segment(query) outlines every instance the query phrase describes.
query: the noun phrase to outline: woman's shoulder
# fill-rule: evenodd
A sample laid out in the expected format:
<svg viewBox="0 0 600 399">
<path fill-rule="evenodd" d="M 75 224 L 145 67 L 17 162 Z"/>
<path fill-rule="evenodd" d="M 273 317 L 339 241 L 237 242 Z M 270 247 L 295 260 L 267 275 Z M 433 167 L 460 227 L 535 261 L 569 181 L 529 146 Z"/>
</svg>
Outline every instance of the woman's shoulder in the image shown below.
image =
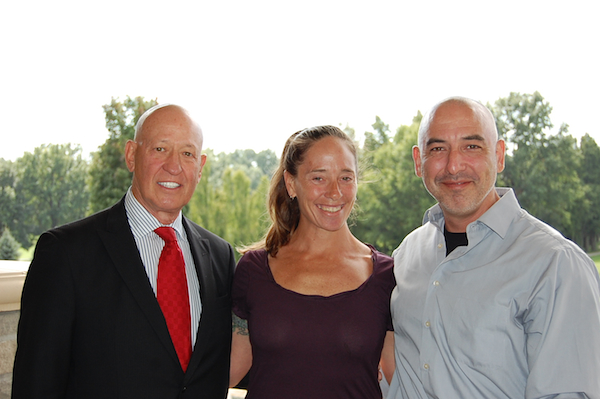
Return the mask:
<svg viewBox="0 0 600 399">
<path fill-rule="evenodd" d="M 366 245 L 370 248 L 374 265 L 378 264 L 377 265 L 384 268 L 393 267 L 393 259 L 391 256 L 381 252 L 374 247 L 373 245 L 369 244 L 364 244 Z"/>
<path fill-rule="evenodd" d="M 244 259 L 248 260 L 253 259 L 267 258 L 267 253 L 266 249 L 262 249 L 249 250 L 245 252 L 244 253 L 240 259 L 240 262 L 243 258 Z"/>
<path fill-rule="evenodd" d="M 394 281 L 393 271 L 394 261 L 392 257 L 388 255 L 377 250 L 373 245 L 367 244 L 370 248 L 372 252 L 373 266 L 373 275 L 381 277 L 385 281 Z"/>
<path fill-rule="evenodd" d="M 267 251 L 264 249 L 259 249 L 255 250 L 246 251 L 239 260 L 236 268 L 252 268 L 257 267 L 262 268 L 267 265 L 268 255 Z"/>
</svg>

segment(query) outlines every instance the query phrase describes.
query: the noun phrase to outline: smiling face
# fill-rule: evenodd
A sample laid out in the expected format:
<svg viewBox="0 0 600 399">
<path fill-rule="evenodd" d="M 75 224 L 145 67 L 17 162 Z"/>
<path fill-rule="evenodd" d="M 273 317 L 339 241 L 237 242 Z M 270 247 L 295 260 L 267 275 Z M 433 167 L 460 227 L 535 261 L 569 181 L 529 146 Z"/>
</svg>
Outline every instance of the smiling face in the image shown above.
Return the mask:
<svg viewBox="0 0 600 399">
<path fill-rule="evenodd" d="M 478 103 L 454 100 L 440 104 L 428 120 L 429 124 L 419 136 L 419 147 L 414 146 L 413 153 L 416 174 L 421 177 L 428 191 L 439 203 L 444 213 L 447 230 L 455 232 L 465 232 L 468 224 L 477 219 L 491 207 L 499 198 L 494 188 L 497 174 L 504 169 L 504 141 L 498 140 L 492 115 Z"/>
<path fill-rule="evenodd" d="M 169 224 L 173 222 L 181 210 L 189 201 L 201 177 L 201 173 L 207 157 L 201 154 L 202 144 L 202 133 L 199 127 L 182 108 L 170 105 L 154 110 L 145 120 L 136 135 L 135 141 L 129 141 L 126 145 L 126 162 L 129 170 L 133 172 L 132 191 L 136 199 L 154 216 L 163 224 Z"/>
<path fill-rule="evenodd" d="M 353 208 L 357 191 L 357 168 L 356 159 L 346 143 L 339 138 L 330 136 L 319 140 L 312 145 L 305 154 L 302 162 L 297 169 L 297 176 L 292 176 L 287 170 L 284 175 L 287 190 L 290 197 L 296 197 L 300 211 L 300 221 L 297 229 L 314 228 L 327 231 L 336 231 L 345 226 L 348 218 Z"/>
</svg>

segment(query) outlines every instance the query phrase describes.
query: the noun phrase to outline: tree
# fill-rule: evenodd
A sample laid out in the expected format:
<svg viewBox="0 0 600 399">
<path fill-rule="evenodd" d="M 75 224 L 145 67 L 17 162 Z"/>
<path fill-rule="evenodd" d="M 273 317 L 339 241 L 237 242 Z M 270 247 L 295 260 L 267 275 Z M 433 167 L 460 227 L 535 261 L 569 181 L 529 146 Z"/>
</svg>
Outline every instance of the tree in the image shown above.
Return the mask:
<svg viewBox="0 0 600 399">
<path fill-rule="evenodd" d="M 34 153 L 26 153 L 16 161 L 17 165 L 17 172 L 15 182 L 15 201 L 22 204 L 19 226 L 23 230 L 19 236 L 19 241 L 23 247 L 28 247 L 31 243 L 31 235 L 36 236 L 48 229 L 86 216 L 89 196 L 86 185 L 86 178 L 88 170 L 88 163 L 82 159 L 80 146 L 71 147 L 71 144 L 47 144 L 34 149 Z"/>
<path fill-rule="evenodd" d="M 258 186 L 251 194 L 250 198 L 249 219 L 252 223 L 252 224 L 247 237 L 243 237 L 242 242 L 245 246 L 258 241 L 266 234 L 271 221 L 268 214 L 267 203 L 270 180 L 270 176 L 263 175 Z"/>
<path fill-rule="evenodd" d="M 600 239 L 600 148 L 593 138 L 588 134 L 582 137 L 580 142 L 581 160 L 578 171 L 578 174 L 583 185 L 584 193 L 582 200 L 574 204 L 574 230 L 573 235 L 577 241 L 589 252 L 596 250 Z"/>
<path fill-rule="evenodd" d="M 371 126 L 375 129 L 375 133 L 371 132 L 365 132 L 365 137 L 363 147 L 366 151 L 373 151 L 386 144 L 390 142 L 389 132 L 390 132 L 389 126 L 383 122 L 379 116 L 376 116 L 376 122 Z"/>
<path fill-rule="evenodd" d="M 221 187 L 223 183 L 222 178 L 229 167 L 235 170 L 241 170 L 250 178 L 252 191 L 256 189 L 260 183 L 262 176 L 271 176 L 278 163 L 278 159 L 275 153 L 271 150 L 264 150 L 258 153 L 251 149 L 241 150 L 238 149 L 231 153 L 223 153 L 215 154 L 210 150 L 205 151 L 212 164 L 213 178 L 213 182 L 217 187 Z"/>
<path fill-rule="evenodd" d="M 508 97 L 499 99 L 495 102 L 495 106 L 491 108 L 496 120 L 500 136 L 510 142 L 514 143 L 518 146 L 526 147 L 537 144 L 545 140 L 547 130 L 553 127 L 550 118 L 552 108 L 548 102 L 546 102 L 540 93 L 536 91 L 532 94 L 524 94 L 511 92 Z"/>
<path fill-rule="evenodd" d="M 415 175 L 412 157 L 412 146 L 417 143 L 418 127 L 422 117 L 419 112 L 411 125 L 399 127 L 392 142 L 383 143 L 373 151 L 368 151 L 365 143 L 365 153 L 361 156 L 371 164 L 365 173 L 364 182 L 360 184 L 358 194 L 360 211 L 358 213 L 355 224 L 351 229 L 356 236 L 363 241 L 372 244 L 380 251 L 390 254 L 407 234 L 421 224 L 423 213 L 436 202 L 424 188 L 421 179 Z"/>
<path fill-rule="evenodd" d="M 16 196 L 14 188 L 16 171 L 13 162 L 0 159 L 0 230 L 4 230 L 6 228 L 12 229 L 18 225 L 18 219 L 20 204 L 17 203 Z"/>
<path fill-rule="evenodd" d="M 14 239 L 10 232 L 9 228 L 4 228 L 2 235 L 0 237 L 0 259 L 5 260 L 17 260 L 19 256 L 19 252 L 20 246 L 18 242 Z"/>
<path fill-rule="evenodd" d="M 252 227 L 249 218 L 251 190 L 250 189 L 250 180 L 246 174 L 241 170 L 235 170 L 228 168 L 223 175 L 222 200 L 227 210 L 225 215 L 226 227 L 224 238 L 235 246 L 240 246 L 249 235 L 250 228 Z"/>
<path fill-rule="evenodd" d="M 518 199 L 523 208 L 571 238 L 574 233 L 573 217 L 574 207 L 585 195 L 578 174 L 579 157 L 576 140 L 568 132 L 568 125 L 563 124 L 557 134 L 550 134 L 549 130 L 553 127 L 550 117 L 552 108 L 539 93 L 532 94 L 511 93 L 508 98 L 502 98 L 496 101 L 492 109 L 501 136 L 507 138 L 508 142 L 514 144 L 514 150 L 506 155 L 506 167 L 499 180 L 513 188 Z"/>
<path fill-rule="evenodd" d="M 93 153 L 88 182 L 90 194 L 90 212 L 96 212 L 112 205 L 124 195 L 131 183 L 131 174 L 126 166 L 124 149 L 126 142 L 134 137 L 135 125 L 142 114 L 151 107 L 157 104 L 157 100 L 146 100 L 142 97 L 130 98 L 129 96 L 122 102 L 112 97 L 111 103 L 103 106 L 105 114 L 106 126 L 109 132 L 109 137 L 97 152 Z"/>
<path fill-rule="evenodd" d="M 214 157 L 211 150 L 207 150 L 208 160 L 204 168 L 201 180 L 185 212 L 188 217 L 192 220 L 225 239 L 235 247 L 246 245 L 259 240 L 265 234 L 268 223 L 268 218 L 266 214 L 266 199 L 269 183 L 268 175 L 262 174 L 256 188 L 252 188 L 251 180 L 246 174 L 247 167 L 239 163 L 222 171 L 215 169 Z M 219 154 L 220 157 L 227 158 L 227 154 Z"/>
</svg>

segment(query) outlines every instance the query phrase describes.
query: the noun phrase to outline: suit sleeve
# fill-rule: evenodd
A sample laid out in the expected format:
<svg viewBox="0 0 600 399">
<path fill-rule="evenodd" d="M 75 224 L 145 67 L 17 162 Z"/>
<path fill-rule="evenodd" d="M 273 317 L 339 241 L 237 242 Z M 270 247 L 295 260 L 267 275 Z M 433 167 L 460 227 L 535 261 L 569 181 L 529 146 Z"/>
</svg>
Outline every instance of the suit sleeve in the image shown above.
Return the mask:
<svg viewBox="0 0 600 399">
<path fill-rule="evenodd" d="M 75 307 L 74 298 L 74 286 L 66 255 L 67 251 L 52 233 L 44 233 L 38 241 L 34 257 L 26 277 L 21 302 L 21 313 L 17 336 L 17 349 L 13 374 L 12 399 L 41 397 L 48 398 L 65 398 L 70 364 L 71 341 Z"/>
</svg>

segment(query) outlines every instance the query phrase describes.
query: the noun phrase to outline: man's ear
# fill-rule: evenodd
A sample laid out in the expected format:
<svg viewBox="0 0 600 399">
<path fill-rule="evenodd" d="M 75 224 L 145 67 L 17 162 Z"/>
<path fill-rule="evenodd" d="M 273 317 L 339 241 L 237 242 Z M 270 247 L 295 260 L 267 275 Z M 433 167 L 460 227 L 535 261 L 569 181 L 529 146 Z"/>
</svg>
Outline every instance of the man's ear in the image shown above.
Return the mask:
<svg viewBox="0 0 600 399">
<path fill-rule="evenodd" d="M 133 172 L 135 168 L 135 152 L 137 148 L 138 144 L 132 140 L 128 140 L 125 147 L 125 159 L 127 167 L 130 172 Z"/>
<path fill-rule="evenodd" d="M 421 163 L 421 159 L 420 150 L 419 148 L 416 144 L 412 149 L 413 160 L 414 162 L 415 172 L 418 177 L 422 177 Z"/>
<path fill-rule="evenodd" d="M 504 140 L 500 139 L 499 139 L 496 145 L 497 168 L 497 173 L 499 173 L 503 171 L 505 167 L 505 144 Z"/>
<path fill-rule="evenodd" d="M 202 171 L 204 167 L 207 160 L 207 155 L 205 154 L 201 154 L 200 157 L 200 169 L 198 175 L 197 183 L 199 183 L 201 179 L 202 175 Z"/>
</svg>

